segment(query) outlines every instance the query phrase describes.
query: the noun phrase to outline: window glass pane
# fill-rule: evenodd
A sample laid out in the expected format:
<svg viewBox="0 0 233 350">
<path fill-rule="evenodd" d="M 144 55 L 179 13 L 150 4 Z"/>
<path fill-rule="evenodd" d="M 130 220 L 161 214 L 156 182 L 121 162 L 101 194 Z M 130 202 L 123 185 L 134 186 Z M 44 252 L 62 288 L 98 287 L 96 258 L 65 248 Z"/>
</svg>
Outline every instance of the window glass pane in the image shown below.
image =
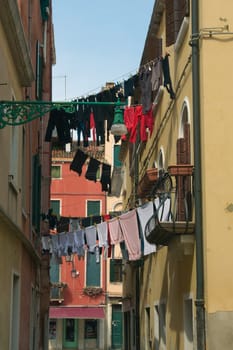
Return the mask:
<svg viewBox="0 0 233 350">
<path fill-rule="evenodd" d="M 49 322 L 49 339 L 51 340 L 56 339 L 56 326 L 57 328 L 56 320 L 52 320 L 52 318 Z"/>
<path fill-rule="evenodd" d="M 66 320 L 65 329 L 65 341 L 68 342 L 66 341 L 70 342 L 74 342 L 75 340 L 75 324 L 74 319 L 68 319 Z"/>
<path fill-rule="evenodd" d="M 97 320 L 85 320 L 85 339 L 96 339 L 97 337 Z"/>
<path fill-rule="evenodd" d="M 111 259 L 110 262 L 110 282 L 122 282 L 122 259 Z"/>
<path fill-rule="evenodd" d="M 51 169 L 51 174 L 52 178 L 61 178 L 61 167 L 59 166 L 52 166 Z"/>
</svg>

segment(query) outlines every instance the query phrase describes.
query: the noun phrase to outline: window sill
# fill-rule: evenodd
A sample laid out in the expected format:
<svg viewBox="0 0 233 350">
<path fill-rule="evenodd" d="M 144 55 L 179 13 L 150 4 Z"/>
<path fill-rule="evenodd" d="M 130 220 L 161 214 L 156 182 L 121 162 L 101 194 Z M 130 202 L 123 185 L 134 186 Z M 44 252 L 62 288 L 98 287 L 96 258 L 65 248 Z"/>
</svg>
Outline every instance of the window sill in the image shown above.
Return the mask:
<svg viewBox="0 0 233 350">
<path fill-rule="evenodd" d="M 8 175 L 8 182 L 10 187 L 15 193 L 17 195 L 19 194 L 19 190 L 18 186 L 17 186 L 15 181 L 14 180 L 14 176 L 12 175 Z"/>
</svg>

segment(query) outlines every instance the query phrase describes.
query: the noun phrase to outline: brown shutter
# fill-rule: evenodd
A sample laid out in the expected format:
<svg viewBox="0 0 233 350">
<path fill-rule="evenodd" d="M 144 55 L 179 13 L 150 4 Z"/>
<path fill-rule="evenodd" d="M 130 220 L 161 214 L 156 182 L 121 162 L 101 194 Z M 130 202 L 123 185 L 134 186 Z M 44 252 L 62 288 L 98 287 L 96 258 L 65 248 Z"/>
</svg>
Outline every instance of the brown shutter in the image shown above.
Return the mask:
<svg viewBox="0 0 233 350">
<path fill-rule="evenodd" d="M 175 42 L 175 38 L 174 33 L 175 33 L 174 14 L 174 0 L 166 0 L 165 4 L 166 10 L 166 46 L 170 46 L 171 45 Z"/>
<path fill-rule="evenodd" d="M 176 38 L 180 29 L 183 19 L 185 16 L 189 16 L 189 0 L 166 0 L 166 46 L 169 46 L 175 43 Z"/>
</svg>

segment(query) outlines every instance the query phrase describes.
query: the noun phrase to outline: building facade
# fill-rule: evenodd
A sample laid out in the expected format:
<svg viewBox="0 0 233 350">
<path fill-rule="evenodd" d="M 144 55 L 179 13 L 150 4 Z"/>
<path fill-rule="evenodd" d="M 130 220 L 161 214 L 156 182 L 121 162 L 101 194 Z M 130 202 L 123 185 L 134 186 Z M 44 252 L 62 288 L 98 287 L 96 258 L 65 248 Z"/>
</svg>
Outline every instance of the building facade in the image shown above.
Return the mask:
<svg viewBox="0 0 233 350">
<path fill-rule="evenodd" d="M 232 348 L 232 324 L 233 307 L 232 298 L 232 280 L 229 273 L 232 262 L 231 246 L 232 208 L 230 181 L 232 172 L 231 160 L 231 89 L 227 88 L 231 73 L 226 67 L 230 64 L 232 53 L 231 45 L 233 20 L 232 14 L 232 4 L 194 1 L 164 1 L 156 0 L 139 69 L 140 78 L 146 83 L 145 76 L 153 75 L 146 90 L 153 112 L 153 129 L 148 135 L 147 141 L 143 141 L 139 133 L 136 141 L 128 144 L 128 151 L 124 159 L 126 175 L 124 210 L 131 210 L 137 208 L 145 212 L 150 205 L 153 211 L 152 220 L 148 215 L 143 227 L 144 237 L 149 244 L 155 246 L 156 251 L 150 254 L 142 254 L 138 261 L 126 264 L 123 282 L 123 298 L 125 349 L 172 349 L 176 350 Z M 139 101 L 135 90 L 135 104 L 141 103 L 146 106 L 144 86 L 140 85 Z M 228 176 L 223 175 L 222 166 L 225 161 Z M 219 89 L 218 85 L 226 88 Z M 211 175 L 214 167 L 214 176 Z"/>
<path fill-rule="evenodd" d="M 11 110 L 1 109 L 1 121 L 0 142 L 2 150 L 2 164 L 0 172 L 0 225 L 1 261 L 0 284 L 4 287 L 1 292 L 0 339 L 0 348 L 5 349 L 46 349 L 48 338 L 49 276 L 48 272 L 49 260 L 41 255 L 40 243 L 41 233 L 48 233 L 48 229 L 41 223 L 41 213 L 49 209 L 50 187 L 50 146 L 44 143 L 46 115 L 40 120 L 17 123 L 21 111 L 15 107 Z M 52 13 L 52 5 L 50 1 L 4 1 L 1 3 L 0 22 L 0 99 L 6 101 L 20 101 L 51 100 L 51 68 L 55 58 L 53 42 Z M 5 121 L 12 125 L 6 125 Z"/>
<path fill-rule="evenodd" d="M 97 262 L 95 253 L 85 248 L 82 252 L 78 251 L 61 257 L 60 261 L 54 261 L 53 254 L 50 259 L 50 279 L 51 283 L 50 306 L 49 349 L 55 349 L 59 348 L 62 349 L 72 348 L 77 349 L 104 349 L 106 342 L 105 322 L 106 304 L 106 279 L 107 261 L 101 253 Z M 84 177 L 88 167 L 88 159 L 82 168 L 82 173 L 80 176 L 69 168 L 75 156 L 75 152 L 69 152 L 54 149 L 52 160 L 51 205 L 53 209 L 53 214 L 57 216 L 59 223 L 68 219 L 68 227 L 57 227 L 55 235 L 67 234 L 71 230 L 71 224 L 72 220 L 77 220 L 79 228 L 92 227 L 99 221 L 94 221 L 106 214 L 106 193 L 102 192 L 100 182 L 89 181 Z M 84 150 L 94 157 L 103 158 L 103 151 L 91 147 Z M 89 220 L 87 224 L 84 223 L 85 218 Z"/>
<path fill-rule="evenodd" d="M 123 345 L 122 289 L 122 256 L 119 244 L 112 251 L 108 236 L 108 244 L 100 249 L 100 258 L 96 261 L 96 255 L 91 252 L 87 241 L 84 242 L 84 251 L 75 251 L 71 254 L 65 254 L 57 262 L 52 253 L 50 260 L 50 280 L 51 284 L 50 307 L 49 348 L 54 350 L 58 347 L 62 349 L 70 348 L 91 349 L 122 349 Z M 97 141 L 89 140 L 85 144 L 81 142 L 77 147 L 78 140 L 73 139 L 72 143 L 64 147 L 56 144 L 56 137 L 53 141 L 52 162 L 51 201 L 52 215 L 57 217 L 55 229 L 51 228 L 50 237 L 53 241 L 56 236 L 60 238 L 64 235 L 78 235 L 77 231 L 83 231 L 86 238 L 89 231 L 97 229 L 99 238 L 98 224 L 105 221 L 107 229 L 107 222 L 109 218 L 120 213 L 122 209 L 121 186 L 117 186 L 115 195 L 112 191 L 103 190 L 102 178 L 104 165 L 120 168 L 121 164 L 118 159 L 120 145 L 115 142 L 113 136 L 105 133 L 105 144 L 97 145 Z M 72 339 L 69 340 L 68 328 L 70 328 L 72 322 Z M 99 161 L 99 170 L 94 169 L 92 164 Z M 78 226 L 73 231 L 73 224 L 74 220 L 78 222 Z M 69 223 L 66 227 L 62 226 L 65 221 Z M 98 246 L 100 240 L 96 239 L 96 243 Z"/>
</svg>

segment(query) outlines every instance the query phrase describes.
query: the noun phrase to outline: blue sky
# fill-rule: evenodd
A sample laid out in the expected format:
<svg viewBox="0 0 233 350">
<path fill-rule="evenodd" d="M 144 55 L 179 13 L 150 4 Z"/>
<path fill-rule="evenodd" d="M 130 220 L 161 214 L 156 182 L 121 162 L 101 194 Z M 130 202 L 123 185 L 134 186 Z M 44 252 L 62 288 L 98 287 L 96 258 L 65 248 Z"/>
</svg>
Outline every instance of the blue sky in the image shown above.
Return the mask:
<svg viewBox="0 0 233 350">
<path fill-rule="evenodd" d="M 94 0 L 90 1 L 84 0 L 53 0 L 53 17 L 55 37 L 56 60 L 56 64 L 53 68 L 53 101 L 59 101 L 70 100 L 76 97 L 88 95 L 100 91 L 101 87 L 107 82 L 120 82 L 136 72 L 139 66 L 150 21 L 155 0 L 120 0 L 116 1 L 102 0 Z"/>
</svg>

